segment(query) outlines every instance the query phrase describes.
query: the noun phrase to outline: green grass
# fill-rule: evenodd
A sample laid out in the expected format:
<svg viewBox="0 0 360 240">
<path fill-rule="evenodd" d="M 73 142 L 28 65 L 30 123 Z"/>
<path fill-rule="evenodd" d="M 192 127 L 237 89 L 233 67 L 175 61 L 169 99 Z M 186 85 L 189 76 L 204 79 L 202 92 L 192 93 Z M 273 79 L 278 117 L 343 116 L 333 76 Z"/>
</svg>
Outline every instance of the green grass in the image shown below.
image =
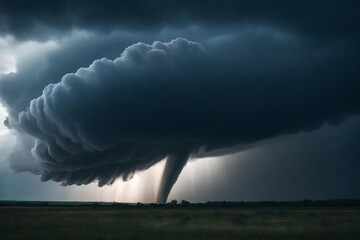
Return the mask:
<svg viewBox="0 0 360 240">
<path fill-rule="evenodd" d="M 356 240 L 360 239 L 360 208 L 244 208 L 240 209 L 228 208 L 224 209 L 218 208 L 140 209 L 117 209 L 83 208 L 37 207 L 0 207 L 0 240 L 15 239 L 72 239 L 76 240 L 83 239 L 195 239 L 315 239 L 337 239 L 341 240 L 352 239 Z"/>
</svg>

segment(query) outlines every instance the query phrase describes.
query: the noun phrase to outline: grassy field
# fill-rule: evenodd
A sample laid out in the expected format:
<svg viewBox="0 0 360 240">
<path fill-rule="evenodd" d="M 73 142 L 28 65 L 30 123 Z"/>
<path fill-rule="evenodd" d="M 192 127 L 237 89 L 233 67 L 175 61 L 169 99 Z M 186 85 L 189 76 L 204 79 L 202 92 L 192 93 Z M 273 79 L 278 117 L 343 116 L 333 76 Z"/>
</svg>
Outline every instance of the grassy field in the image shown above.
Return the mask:
<svg viewBox="0 0 360 240">
<path fill-rule="evenodd" d="M 144 209 L 81 208 L 67 207 L 0 207 L 0 240 L 17 239 L 59 239 L 63 240 L 72 239 L 76 240 L 83 239 L 166 239 L 275 239 L 342 239 L 360 239 L 360 208 L 245 208 L 186 208 L 166 209 L 162 208 Z"/>
</svg>

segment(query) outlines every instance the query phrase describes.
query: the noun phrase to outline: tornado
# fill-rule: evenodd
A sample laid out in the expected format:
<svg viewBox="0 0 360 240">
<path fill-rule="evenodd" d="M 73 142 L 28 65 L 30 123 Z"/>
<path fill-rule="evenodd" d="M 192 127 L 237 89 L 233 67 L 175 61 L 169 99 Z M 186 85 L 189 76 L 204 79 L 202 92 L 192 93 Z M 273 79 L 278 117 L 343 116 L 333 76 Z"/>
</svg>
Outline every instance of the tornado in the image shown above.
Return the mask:
<svg viewBox="0 0 360 240">
<path fill-rule="evenodd" d="M 166 162 L 162 176 L 159 188 L 156 202 L 160 204 L 162 204 L 166 203 L 169 194 L 173 186 L 176 182 L 182 170 L 186 164 L 188 160 L 189 156 L 187 153 L 181 153 L 179 154 L 173 154 L 168 156 L 166 160 Z"/>
</svg>

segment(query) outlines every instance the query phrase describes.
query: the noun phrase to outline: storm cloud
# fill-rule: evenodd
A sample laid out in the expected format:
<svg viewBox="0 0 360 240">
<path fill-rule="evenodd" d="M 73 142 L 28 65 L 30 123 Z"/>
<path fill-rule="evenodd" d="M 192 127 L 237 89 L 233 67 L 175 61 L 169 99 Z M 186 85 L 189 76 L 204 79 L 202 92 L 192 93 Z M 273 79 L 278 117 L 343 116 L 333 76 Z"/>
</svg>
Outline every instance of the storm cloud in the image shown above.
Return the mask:
<svg viewBox="0 0 360 240">
<path fill-rule="evenodd" d="M 16 144 L 8 158 L 10 167 L 17 172 L 26 171 L 40 175 L 43 181 L 51 180 L 67 185 L 78 185 L 96 182 L 101 186 L 113 183 L 117 178 L 130 179 L 136 172 L 146 170 L 165 158 L 166 162 L 157 200 L 164 203 L 170 191 L 189 159 L 227 155 L 264 145 L 275 140 L 332 125 L 337 125 L 358 115 L 360 109 L 359 26 L 360 20 L 358 1 L 223 1 L 210 1 L 205 4 L 201 1 L 154 1 L 150 3 L 135 1 L 15 1 L 0 2 L 0 52 L 0 100 L 8 115 L 4 123 L 16 138 Z"/>
<path fill-rule="evenodd" d="M 174 159 L 182 158 L 176 165 L 181 165 L 179 170 L 170 170 L 177 174 L 164 173 L 164 179 L 168 174 L 172 177 L 170 186 L 164 187 L 165 196 L 159 197 L 164 202 L 179 173 L 189 157 L 206 152 L 209 157 L 212 151 L 228 148 L 229 152 L 236 151 L 237 147 L 251 144 L 278 136 L 316 129 L 325 122 L 337 123 L 359 112 L 360 100 L 359 95 L 358 71 L 347 64 L 343 67 L 333 60 L 340 56 L 335 53 L 324 61 L 316 55 L 309 55 L 307 62 L 300 65 L 290 65 L 282 69 L 271 68 L 269 72 L 250 69 L 238 63 L 238 69 L 233 66 L 233 58 L 238 56 L 229 56 L 218 50 L 207 51 L 201 44 L 179 38 L 167 43 L 155 42 L 151 45 L 140 43 L 129 46 L 116 60 L 102 59 L 96 60 L 88 68 L 81 68 L 75 73 L 66 74 L 58 83 L 48 85 L 41 96 L 31 101 L 29 108 L 25 111 L 19 113 L 18 117 L 9 119 L 8 126 L 30 135 L 36 139 L 32 152 L 41 167 L 42 180 L 54 180 L 65 185 L 78 184 L 86 184 L 97 180 L 100 186 L 113 183 L 118 177 L 128 179 L 137 171 L 146 169 L 165 158 Z M 331 68 L 331 64 L 337 64 L 337 68 Z M 341 68 L 349 68 L 347 73 Z"/>
<path fill-rule="evenodd" d="M 175 28 L 191 25 L 213 25 L 218 26 L 244 24 L 251 23 L 273 25 L 278 27 L 292 30 L 302 34 L 321 37 L 354 36 L 360 37 L 356 29 L 360 20 L 359 13 L 360 5 L 358 1 L 353 0 L 337 1 L 333 0 L 324 2 L 320 0 L 308 1 L 268 1 L 264 0 L 248 1 L 215 0 L 206 2 L 200 1 L 190 1 L 160 0 L 148 2 L 144 1 L 115 1 L 111 0 L 101 1 L 83 1 L 55 0 L 50 2 L 38 0 L 26 1 L 14 0 L 12 1 L 1 1 L 0 6 L 0 18 L 2 23 L 0 27 L 0 33 L 13 35 L 20 39 L 46 39 L 60 37 L 64 34 L 74 29 L 81 29 L 102 32 L 110 32 L 116 29 L 130 29 L 134 31 L 158 31 L 165 27 Z"/>
</svg>

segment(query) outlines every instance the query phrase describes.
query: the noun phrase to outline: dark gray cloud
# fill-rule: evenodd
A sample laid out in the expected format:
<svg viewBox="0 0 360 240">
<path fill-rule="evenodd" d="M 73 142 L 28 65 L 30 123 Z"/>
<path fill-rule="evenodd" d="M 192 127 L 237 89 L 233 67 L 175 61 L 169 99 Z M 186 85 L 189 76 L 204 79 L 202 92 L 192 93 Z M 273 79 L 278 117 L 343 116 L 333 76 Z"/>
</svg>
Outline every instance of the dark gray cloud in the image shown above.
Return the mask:
<svg viewBox="0 0 360 240">
<path fill-rule="evenodd" d="M 10 118 L 10 126 L 36 138 L 33 154 L 40 161 L 42 179 L 58 181 L 64 184 L 86 184 L 96 180 L 102 185 L 112 183 L 117 177 L 128 178 L 136 171 L 146 169 L 167 156 L 195 155 L 199 151 L 209 151 L 221 148 L 250 144 L 277 136 L 315 129 L 325 122 L 335 123 L 359 112 L 359 84 L 357 80 L 360 74 L 355 61 L 359 49 L 341 42 L 319 47 L 300 38 L 284 34 L 280 31 L 264 30 L 249 37 L 239 36 L 226 36 L 220 41 L 216 38 L 204 43 L 205 49 L 200 44 L 182 39 L 177 39 L 169 43 L 136 44 L 127 48 L 116 60 L 98 59 L 88 67 L 79 69 L 76 73 L 65 75 L 60 82 L 48 85 L 41 96 L 33 100 L 27 110 Z"/>
<path fill-rule="evenodd" d="M 29 115 L 20 113 L 19 126 L 26 132 L 42 140 L 37 142 L 34 153 L 41 159 L 47 159 L 45 168 L 56 169 L 57 162 L 49 163 L 49 159 L 65 161 L 72 166 L 64 168 L 55 175 L 49 174 L 50 178 L 65 182 L 65 184 L 86 183 L 98 179 L 100 185 L 111 182 L 120 175 L 126 178 L 138 169 L 145 169 L 165 157 L 169 149 L 161 149 L 164 144 L 157 144 L 152 142 L 160 140 L 158 137 L 149 135 L 145 139 L 140 126 L 136 126 L 138 121 L 143 122 L 142 117 L 126 110 L 130 104 L 140 104 L 139 107 L 147 101 L 146 96 L 143 100 L 135 98 L 136 89 L 131 89 L 132 81 L 143 81 L 144 77 L 148 74 L 162 78 L 174 73 L 173 67 L 177 70 L 182 65 L 187 65 L 185 60 L 192 55 L 196 58 L 202 49 L 200 45 L 180 39 L 168 44 L 157 43 L 152 47 L 143 43 L 126 49 L 121 58 L 114 61 L 103 59 L 94 62 L 89 69 L 81 69 L 75 74 L 67 74 L 58 85 L 50 85 L 45 89 L 43 97 L 49 89 L 50 94 L 43 99 L 38 97 L 40 105 L 36 106 L 36 99 L 31 102 Z M 45 113 L 48 120 L 56 115 L 58 111 L 71 111 L 72 106 L 66 110 L 66 108 L 77 101 L 82 106 L 84 115 L 90 114 L 86 118 L 92 119 L 89 124 L 95 124 L 93 131 L 93 136 L 87 135 L 91 132 L 81 132 L 80 128 L 73 132 L 70 125 L 66 126 L 60 124 L 66 119 L 59 119 L 54 123 L 36 123 L 39 119 L 29 119 L 34 117 L 30 111 L 37 109 L 41 111 L 46 110 L 40 106 L 47 102 L 46 98 L 53 94 L 57 95 L 51 105 L 56 108 Z M 73 79 L 81 76 L 87 82 L 86 78 L 91 78 L 87 96 L 79 96 L 83 102 L 73 99 L 72 91 L 82 91 L 80 86 L 76 86 L 72 84 L 80 81 Z M 107 121 L 117 121 L 123 118 L 123 123 L 119 122 L 115 123 L 123 125 L 110 134 L 113 130 L 102 128 L 109 124 L 114 124 Z M 85 109 L 86 105 L 90 107 L 89 101 L 97 102 L 104 97 L 105 102 L 91 109 Z M 163 76 L 153 71 L 161 65 L 166 69 Z M 72 95 L 68 105 L 61 95 L 70 93 Z M 155 83 L 152 76 L 148 82 L 141 82 L 147 92 L 147 85 Z M 126 133 L 122 127 L 128 128 L 127 124 L 133 124 L 135 128 Z M 88 176 L 88 168 L 97 169 L 93 176 Z M 125 109 L 110 113 L 112 106 Z M 68 83 L 72 85 L 70 92 L 63 91 Z M 113 97 L 119 94 L 126 98 L 117 100 Z M 98 95 L 92 95 L 91 90 L 94 86 Z M 136 129 L 140 130 L 141 136 L 137 137 Z M 114 161 L 117 162 L 118 169 L 114 169 Z M 51 146 L 51 152 L 47 147 L 48 142 Z M 60 128 L 51 130 L 55 125 Z M 63 171 L 70 170 L 70 175 Z M 125 90 L 127 83 L 130 89 Z M 83 166 L 85 159 L 88 164 Z M 164 143 L 174 148 L 172 144 Z M 180 146 L 172 151 L 178 151 Z M 102 114 L 104 118 L 99 122 Z M 123 133 L 119 139 L 119 132 Z M 158 103 L 148 102 L 152 105 Z M 81 172 L 85 174 L 80 178 Z M 98 87 L 103 86 L 103 91 Z M 119 92 L 122 88 L 125 92 Z M 127 100 L 125 95 L 131 98 Z M 83 138 L 88 140 L 81 142 Z M 46 174 L 42 174 L 46 180 Z M 33 120 L 35 125 L 31 126 Z M 76 170 L 75 174 L 71 169 Z M 50 89 L 54 87 L 54 92 Z M 127 102 L 130 99 L 132 103 Z M 152 114 L 160 114 L 156 112 Z M 97 175 L 101 172 L 101 176 Z"/>
<path fill-rule="evenodd" d="M 70 72 L 74 72 L 82 66 L 88 66 L 96 59 L 103 57 L 114 58 L 120 55 L 123 50 L 132 43 L 147 39 L 165 39 L 169 38 L 168 34 L 176 35 L 180 34 L 191 35 L 196 30 L 196 34 L 205 30 L 198 31 L 198 29 L 185 29 L 179 32 L 175 31 L 171 33 L 164 32 L 153 35 L 140 34 L 128 32 L 116 32 L 105 35 L 97 35 L 93 33 L 85 32 L 75 32 L 50 48 L 46 47 L 48 44 L 44 47 L 29 45 L 31 46 L 22 47 L 26 52 L 30 50 L 36 52 L 36 54 L 28 54 L 24 57 L 19 58 L 17 62 L 17 69 L 16 73 L 0 76 L 0 93 L 1 103 L 6 106 L 7 110 L 11 117 L 16 117 L 19 112 L 26 110 L 30 103 L 30 101 L 40 95 L 45 87 L 50 83 L 55 83 L 60 81 L 62 76 Z M 16 133 L 17 144 L 10 156 L 6 155 L 2 155 L 14 170 L 18 172 L 23 171 L 29 171 L 37 174 L 37 161 L 31 156 L 31 150 L 35 143 L 35 140 L 20 133 Z"/>
<path fill-rule="evenodd" d="M 229 0 L 215 1 L 190 1 L 160 0 L 148 2 L 144 1 L 83 1 L 55 0 L 50 2 L 38 0 L 26 1 L 15 0 L 11 1 L 1 1 L 0 6 L 0 33 L 13 35 L 21 39 L 27 39 L 31 38 L 42 39 L 57 37 L 70 30 L 77 29 L 95 30 L 102 32 L 110 32 L 116 29 L 128 29 L 142 31 L 156 30 L 166 27 L 177 27 L 197 24 L 206 25 L 210 24 L 220 26 L 227 24 L 256 23 L 273 25 L 309 35 L 322 37 L 327 36 L 337 37 L 342 36 L 359 36 L 358 25 L 360 21 L 359 12 L 360 6 L 359 1 L 353 0 L 337 1 L 333 0 L 329 1 L 316 0 L 312 1 L 268 1 L 264 0 L 248 1 L 235 1 Z"/>
</svg>

